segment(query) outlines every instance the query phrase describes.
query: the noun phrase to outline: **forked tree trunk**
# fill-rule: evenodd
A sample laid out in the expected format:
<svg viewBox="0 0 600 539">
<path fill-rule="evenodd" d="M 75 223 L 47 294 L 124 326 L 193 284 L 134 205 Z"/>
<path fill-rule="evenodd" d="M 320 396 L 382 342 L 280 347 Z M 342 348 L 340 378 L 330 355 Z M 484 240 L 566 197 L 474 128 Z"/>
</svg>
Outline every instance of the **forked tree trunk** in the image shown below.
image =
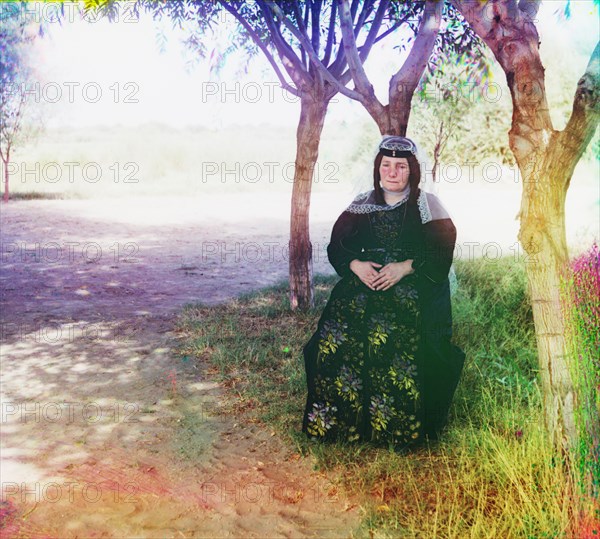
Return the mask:
<svg viewBox="0 0 600 539">
<path fill-rule="evenodd" d="M 314 300 L 312 276 L 313 272 L 312 261 L 312 246 L 309 233 L 309 220 L 310 200 L 314 169 L 318 156 L 319 144 L 327 109 L 328 99 L 316 97 L 310 92 L 303 92 L 301 96 L 301 112 L 297 132 L 297 148 L 291 208 L 289 255 L 290 303 L 291 310 L 311 308 L 314 304 Z"/>
<path fill-rule="evenodd" d="M 389 105 L 382 105 L 379 101 L 358 57 L 348 2 L 343 3 L 340 12 L 340 27 L 343 37 L 343 41 L 350 71 L 356 88 L 360 96 L 360 101 L 375 121 L 382 135 L 406 136 L 411 109 L 412 98 L 429 60 L 435 44 L 441 25 L 444 1 L 426 0 L 423 14 L 418 31 L 409 54 L 403 65 L 391 78 L 389 84 Z"/>
</svg>

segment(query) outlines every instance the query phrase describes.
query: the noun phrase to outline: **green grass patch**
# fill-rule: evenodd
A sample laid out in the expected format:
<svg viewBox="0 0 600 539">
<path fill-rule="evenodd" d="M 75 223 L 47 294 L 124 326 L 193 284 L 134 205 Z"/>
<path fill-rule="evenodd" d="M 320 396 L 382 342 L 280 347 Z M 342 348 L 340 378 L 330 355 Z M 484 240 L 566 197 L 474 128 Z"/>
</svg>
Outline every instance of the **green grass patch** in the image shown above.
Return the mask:
<svg viewBox="0 0 600 539">
<path fill-rule="evenodd" d="M 453 299 L 454 342 L 465 350 L 467 357 L 463 374 L 451 411 L 449 427 L 440 442 L 405 455 L 363 444 L 319 443 L 308 440 L 300 430 L 306 393 L 302 349 L 312 333 L 337 277 L 315 277 L 315 308 L 305 313 L 290 312 L 286 282 L 219 306 L 189 305 L 180 316 L 179 327 L 184 338 L 181 354 L 204 359 L 229 389 L 229 411 L 269 426 L 305 457 L 312 458 L 316 469 L 332 473 L 348 491 L 362 498 L 365 515 L 361 531 L 365 537 L 481 538 L 514 537 L 524 538 L 565 537 L 572 525 L 571 496 L 560 467 L 554 464 L 552 446 L 544 428 L 537 374 L 534 326 L 525 284 L 524 263 L 506 258 L 495 261 L 457 261 L 455 265 L 458 287 Z"/>
</svg>

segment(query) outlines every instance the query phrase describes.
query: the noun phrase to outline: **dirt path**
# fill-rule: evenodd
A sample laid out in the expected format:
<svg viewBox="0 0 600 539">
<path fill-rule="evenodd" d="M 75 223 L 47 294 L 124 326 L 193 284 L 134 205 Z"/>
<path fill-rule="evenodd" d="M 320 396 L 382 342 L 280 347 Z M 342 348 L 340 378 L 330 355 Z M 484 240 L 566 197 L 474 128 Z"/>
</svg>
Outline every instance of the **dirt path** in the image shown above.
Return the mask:
<svg viewBox="0 0 600 539">
<path fill-rule="evenodd" d="M 216 303 L 285 278 L 287 271 L 285 248 L 287 237 L 286 205 L 257 219 L 246 196 L 220 208 L 215 197 L 198 200 L 44 201 L 16 202 L 1 206 L 2 244 L 2 365 L 1 537 L 81 538 L 86 537 L 354 537 L 359 518 L 357 506 L 344 498 L 326 478 L 314 471 L 310 463 L 258 425 L 238 425 L 234 419 L 216 414 L 223 392 L 201 366 L 184 365 L 173 351 L 176 341 L 173 325 L 174 314 L 187 302 Z M 332 223 L 318 223 L 311 236 L 316 244 L 315 271 L 331 272 L 323 253 Z"/>
</svg>

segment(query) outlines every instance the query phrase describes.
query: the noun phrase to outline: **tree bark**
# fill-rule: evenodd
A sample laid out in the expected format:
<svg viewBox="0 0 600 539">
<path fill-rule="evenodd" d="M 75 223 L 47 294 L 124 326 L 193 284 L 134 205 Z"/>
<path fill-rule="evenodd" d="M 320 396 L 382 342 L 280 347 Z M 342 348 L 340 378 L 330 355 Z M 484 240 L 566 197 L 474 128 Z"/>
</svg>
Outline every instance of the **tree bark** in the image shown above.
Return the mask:
<svg viewBox="0 0 600 539">
<path fill-rule="evenodd" d="M 301 112 L 297 132 L 297 149 L 292 197 L 289 250 L 290 303 L 291 310 L 302 309 L 308 309 L 314 305 L 314 300 L 312 276 L 313 272 L 312 261 L 312 245 L 310 241 L 309 226 L 309 220 L 310 200 L 314 169 L 318 156 L 319 144 L 327 109 L 329 99 L 317 93 L 313 91 L 305 91 L 301 93 Z"/>
<path fill-rule="evenodd" d="M 389 104 L 388 108 L 389 124 L 388 129 L 391 134 L 406 136 L 413 96 L 419 82 L 426 68 L 434 47 L 441 25 L 444 1 L 426 0 L 424 7 L 424 12 L 420 24 L 419 29 L 408 57 L 398 72 L 391 78 L 389 86 Z"/>
<path fill-rule="evenodd" d="M 524 186 L 520 213 L 521 225 L 518 238 L 527 255 L 525 261 L 529 294 L 531 299 L 536 335 L 539 369 L 543 395 L 546 426 L 555 446 L 564 454 L 572 453 L 575 448 L 577 434 L 574 418 L 576 399 L 570 364 L 575 360 L 567 355 L 564 320 L 561 307 L 560 286 L 561 277 L 568 279 L 569 259 L 566 238 L 564 209 L 565 205 L 566 191 L 561 185 L 560 170 L 549 170 L 545 164 L 549 149 L 532 159 L 533 170 L 538 169 L 541 173 L 533 172 L 523 176 Z M 523 163 L 517 160 L 520 168 L 524 169 Z"/>
</svg>

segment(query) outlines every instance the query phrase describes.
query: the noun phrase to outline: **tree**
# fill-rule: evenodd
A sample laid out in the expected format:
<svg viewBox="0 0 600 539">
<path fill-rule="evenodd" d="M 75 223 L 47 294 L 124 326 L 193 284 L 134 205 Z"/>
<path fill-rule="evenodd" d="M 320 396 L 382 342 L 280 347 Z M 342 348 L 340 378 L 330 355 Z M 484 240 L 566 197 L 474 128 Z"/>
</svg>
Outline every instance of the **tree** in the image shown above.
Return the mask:
<svg viewBox="0 0 600 539">
<path fill-rule="evenodd" d="M 301 107 L 297 133 L 297 148 L 292 198 L 289 254 L 290 284 L 290 302 L 292 309 L 310 307 L 313 303 L 312 278 L 312 248 L 309 235 L 309 211 L 313 172 L 318 156 L 319 143 L 329 101 L 338 93 L 365 103 L 363 87 L 351 90 L 346 87 L 352 72 L 362 71 L 373 45 L 406 23 L 411 30 L 418 34 L 408 59 L 394 79 L 393 98 L 385 113 L 374 103 L 382 122 L 381 131 L 403 133 L 406 129 L 412 95 L 433 48 L 441 20 L 442 1 L 396 2 L 389 0 L 367 0 L 363 1 L 321 0 L 274 2 L 264 0 L 229 2 L 222 0 L 203 2 L 187 0 L 178 2 L 156 2 L 148 0 L 137 0 L 132 7 L 137 15 L 140 9 L 146 9 L 156 17 L 167 16 L 180 25 L 185 21 L 194 21 L 195 26 L 186 42 L 201 55 L 205 56 L 204 35 L 215 23 L 223 9 L 238 21 L 239 31 L 232 38 L 231 50 L 242 47 L 250 55 L 260 52 L 266 57 L 284 88 L 300 98 Z M 85 7 L 114 19 L 118 14 L 118 4 L 113 0 L 86 0 Z M 366 34 L 361 46 L 356 45 L 362 33 Z M 421 24 L 415 24 L 422 12 Z M 338 27 L 338 14 L 341 21 L 341 31 Z"/>
<path fill-rule="evenodd" d="M 546 424 L 556 448 L 565 456 L 576 447 L 577 436 L 574 419 L 574 408 L 577 400 L 569 363 L 576 360 L 568 355 L 565 340 L 565 328 L 560 306 L 560 281 L 570 269 L 565 230 L 565 200 L 575 166 L 592 138 L 600 120 L 600 43 L 596 46 L 585 72 L 580 79 L 574 96 L 571 115 L 563 131 L 554 129 L 547 105 L 544 72 L 539 52 L 539 37 L 534 20 L 542 0 L 493 0 L 489 2 L 450 0 L 489 47 L 505 73 L 513 104 L 512 124 L 509 134 L 509 142 L 523 179 L 523 187 L 518 238 L 527 255 L 526 264 L 529 292 L 532 301 Z"/>
<path fill-rule="evenodd" d="M 457 155 L 463 160 L 460 165 L 477 163 L 488 157 L 501 155 L 504 163 L 513 164 L 512 155 L 503 135 L 509 129 L 510 104 L 498 90 L 487 67 L 494 61 L 486 57 L 473 58 L 467 53 L 458 53 L 452 49 L 441 53 L 442 59 L 438 58 L 437 65 L 427 69 L 420 81 L 412 103 L 411 122 L 412 132 L 419 134 L 419 139 L 426 154 L 432 156 L 432 178 L 436 183 L 442 162 L 456 163 Z M 488 106 L 487 98 L 500 101 L 494 108 Z"/>
<path fill-rule="evenodd" d="M 25 2 L 14 2 L 1 5 L 0 30 L 0 40 L 3 44 L 0 48 L 0 157 L 2 161 L 4 172 L 4 192 L 3 199 L 6 203 L 9 199 L 9 174 L 11 159 L 11 154 L 14 148 L 20 145 L 33 135 L 39 127 L 39 117 L 35 125 L 31 120 L 32 104 L 27 102 L 27 87 L 31 78 L 27 47 L 36 38 L 36 30 L 32 29 L 25 14 L 26 9 Z"/>
<path fill-rule="evenodd" d="M 375 1 L 364 1 L 357 20 L 359 1 L 333 0 L 329 12 L 328 35 L 323 56 L 319 56 L 319 20 L 320 2 L 306 2 L 305 9 L 311 8 L 311 37 L 308 36 L 308 17 L 305 12 L 304 20 L 297 16 L 293 22 L 276 2 L 267 3 L 274 14 L 297 40 L 303 57 L 305 52 L 309 63 L 308 72 L 314 76 L 303 89 L 301 96 L 314 94 L 323 84 L 325 93 L 305 103 L 302 99 L 301 121 L 298 129 L 296 173 L 303 162 L 314 164 L 326 110 L 324 106 L 337 91 L 364 104 L 381 122 L 381 133 L 405 133 L 412 95 L 432 51 L 441 21 L 441 9 L 437 1 L 395 3 L 388 0 L 381 0 L 377 6 Z M 294 182 L 290 237 L 290 300 L 292 308 L 312 306 L 312 275 L 311 246 L 308 233 L 308 218 L 313 170 L 301 170 Z M 405 22 L 415 23 L 418 12 L 422 12 L 420 25 L 411 27 L 416 34 L 415 42 L 401 71 L 396 74 L 391 89 L 394 98 L 386 109 L 376 101 L 372 85 L 356 83 L 355 73 L 364 73 L 364 64 L 374 44 Z M 329 51 L 338 40 L 336 29 L 336 9 L 339 17 L 341 35 L 335 60 L 331 63 Z M 364 43 L 359 47 L 356 42 L 363 28 L 368 29 Z M 388 29 L 378 36 L 379 29 L 385 17 L 389 19 Z M 355 82 L 356 90 L 347 90 L 346 85 L 352 75 Z M 370 15 L 374 18 L 367 24 Z M 366 76 L 359 81 L 366 81 Z"/>
</svg>

